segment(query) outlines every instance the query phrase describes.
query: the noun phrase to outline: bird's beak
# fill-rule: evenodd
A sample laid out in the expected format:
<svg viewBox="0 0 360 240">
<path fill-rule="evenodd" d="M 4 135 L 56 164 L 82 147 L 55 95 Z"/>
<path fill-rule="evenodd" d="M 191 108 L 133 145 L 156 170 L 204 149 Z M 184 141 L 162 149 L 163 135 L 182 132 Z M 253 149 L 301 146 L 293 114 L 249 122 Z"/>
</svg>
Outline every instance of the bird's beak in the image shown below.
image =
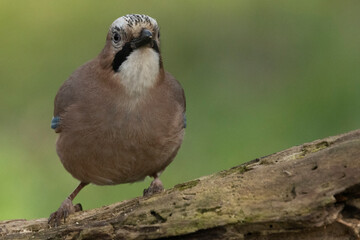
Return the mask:
<svg viewBox="0 0 360 240">
<path fill-rule="evenodd" d="M 131 47 L 132 49 L 136 49 L 147 44 L 152 42 L 153 36 L 152 37 L 152 32 L 147 29 L 143 29 L 139 37 L 132 40 L 131 43 Z"/>
</svg>

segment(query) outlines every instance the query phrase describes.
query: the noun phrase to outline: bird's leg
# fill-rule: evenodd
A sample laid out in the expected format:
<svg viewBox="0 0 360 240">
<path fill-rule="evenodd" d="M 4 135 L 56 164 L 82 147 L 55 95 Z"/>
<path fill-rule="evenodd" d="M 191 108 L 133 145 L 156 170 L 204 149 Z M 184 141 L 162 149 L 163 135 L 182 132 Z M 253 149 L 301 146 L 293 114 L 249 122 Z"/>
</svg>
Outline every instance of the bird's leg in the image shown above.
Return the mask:
<svg viewBox="0 0 360 240">
<path fill-rule="evenodd" d="M 164 189 L 163 185 L 159 178 L 159 173 L 152 177 L 154 177 L 154 179 L 151 183 L 149 188 L 143 190 L 143 196 L 150 196 L 154 194 L 162 192 Z"/>
<path fill-rule="evenodd" d="M 77 195 L 83 187 L 84 187 L 89 184 L 87 183 L 81 182 L 77 187 L 62 203 L 58 210 L 51 214 L 48 220 L 48 224 L 51 226 L 59 226 L 62 218 L 65 221 L 67 217 L 75 212 L 82 211 L 82 207 L 80 203 L 79 203 L 75 205 L 74 206 L 72 202 Z"/>
</svg>

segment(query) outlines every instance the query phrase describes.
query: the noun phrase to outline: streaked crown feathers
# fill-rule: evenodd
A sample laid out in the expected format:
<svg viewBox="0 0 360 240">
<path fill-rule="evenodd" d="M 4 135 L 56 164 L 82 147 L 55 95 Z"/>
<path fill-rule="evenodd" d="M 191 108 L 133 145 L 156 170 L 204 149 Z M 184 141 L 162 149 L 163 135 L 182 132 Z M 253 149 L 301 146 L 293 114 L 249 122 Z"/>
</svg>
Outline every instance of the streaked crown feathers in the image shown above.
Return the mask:
<svg viewBox="0 0 360 240">
<path fill-rule="evenodd" d="M 146 26 L 150 27 L 155 30 L 158 30 L 158 26 L 157 21 L 149 16 L 141 14 L 128 14 L 117 19 L 112 23 L 111 28 L 112 29 L 121 30 L 119 29 L 131 28 L 135 28 L 138 26 Z"/>
</svg>

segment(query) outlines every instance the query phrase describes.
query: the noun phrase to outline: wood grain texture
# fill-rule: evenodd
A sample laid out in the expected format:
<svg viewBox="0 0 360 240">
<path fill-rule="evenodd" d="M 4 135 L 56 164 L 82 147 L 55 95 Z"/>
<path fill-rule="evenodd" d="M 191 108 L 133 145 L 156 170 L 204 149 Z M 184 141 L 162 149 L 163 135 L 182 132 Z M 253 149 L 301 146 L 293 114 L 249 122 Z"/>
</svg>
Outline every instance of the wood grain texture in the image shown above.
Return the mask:
<svg viewBox="0 0 360 240">
<path fill-rule="evenodd" d="M 66 223 L 56 228 L 48 228 L 46 219 L 26 220 L 9 220 L 0 222 L 0 239 L 7 239 L 360 239 L 360 129 L 348 133 L 311 142 L 251 161 L 225 171 L 177 185 L 161 194 L 146 198 L 140 197 L 100 208 L 77 213 L 69 217 Z"/>
</svg>

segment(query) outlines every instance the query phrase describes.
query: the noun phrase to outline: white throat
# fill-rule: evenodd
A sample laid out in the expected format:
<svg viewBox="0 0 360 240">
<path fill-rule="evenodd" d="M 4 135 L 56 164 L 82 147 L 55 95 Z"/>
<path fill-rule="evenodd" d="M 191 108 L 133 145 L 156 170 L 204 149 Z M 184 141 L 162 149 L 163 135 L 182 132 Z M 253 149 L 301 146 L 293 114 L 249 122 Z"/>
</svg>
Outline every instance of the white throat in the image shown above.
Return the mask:
<svg viewBox="0 0 360 240">
<path fill-rule="evenodd" d="M 152 87 L 156 82 L 158 78 L 159 70 L 159 54 L 151 48 L 146 48 L 142 47 L 133 51 L 121 65 L 119 69 L 120 82 L 125 88 L 128 94 L 132 96 L 136 95 L 140 95 L 146 90 Z"/>
</svg>

